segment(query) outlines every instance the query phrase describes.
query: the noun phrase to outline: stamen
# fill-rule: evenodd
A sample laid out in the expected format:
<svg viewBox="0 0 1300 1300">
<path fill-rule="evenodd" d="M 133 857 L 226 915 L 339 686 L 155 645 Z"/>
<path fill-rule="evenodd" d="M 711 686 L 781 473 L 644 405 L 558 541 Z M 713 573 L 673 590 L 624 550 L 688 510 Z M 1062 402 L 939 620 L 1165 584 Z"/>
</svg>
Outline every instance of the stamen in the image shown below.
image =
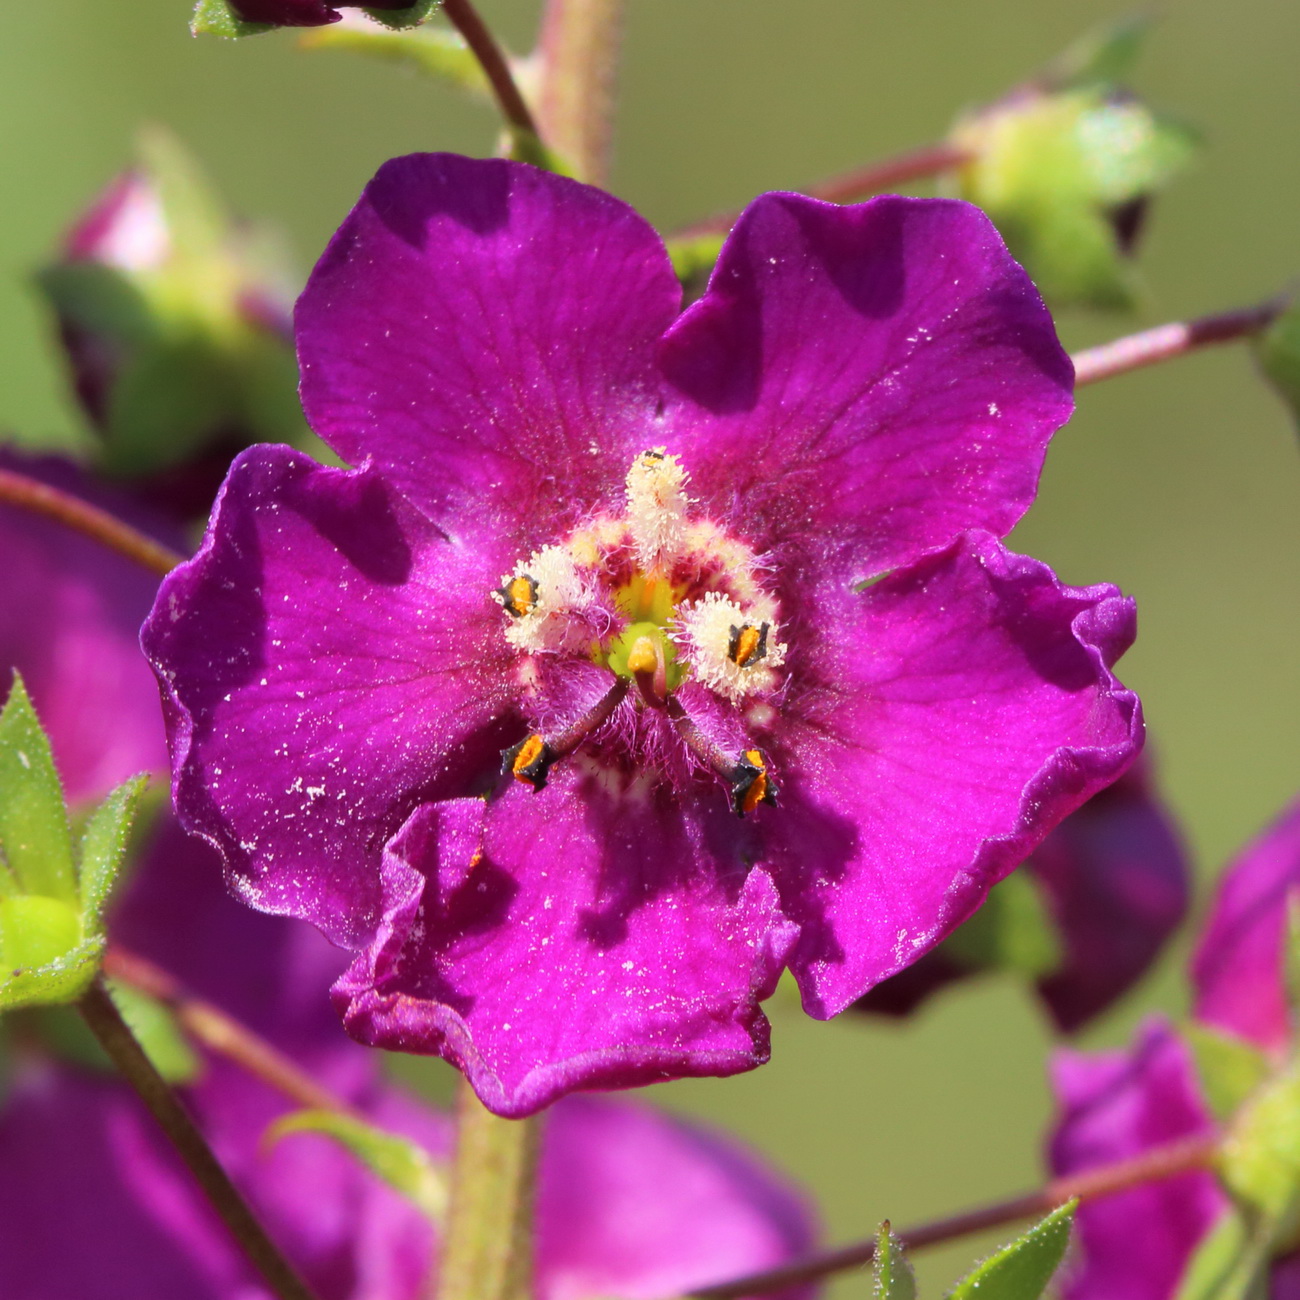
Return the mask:
<svg viewBox="0 0 1300 1300">
<path fill-rule="evenodd" d="M 514 618 L 521 618 L 533 612 L 537 602 L 538 584 L 530 574 L 519 574 L 506 580 L 505 584 L 494 592 L 507 612 Z"/>
<path fill-rule="evenodd" d="M 745 751 L 743 758 L 733 769 L 729 777 L 732 790 L 732 806 L 738 817 L 743 818 L 747 812 L 752 812 L 761 802 L 775 807 L 777 800 L 777 789 L 768 772 L 766 759 L 759 749 L 750 749 Z"/>
<path fill-rule="evenodd" d="M 532 786 L 534 792 L 540 792 L 545 786 L 550 767 L 558 757 L 546 743 L 540 734 L 533 734 L 503 752 L 502 773 L 514 776 L 516 780 Z"/>
<path fill-rule="evenodd" d="M 639 564 L 646 571 L 667 570 L 682 548 L 686 532 L 686 509 L 692 503 L 683 491 L 688 475 L 675 455 L 668 454 L 665 446 L 646 451 L 636 458 L 625 479 L 629 516 L 628 522 Z"/>
<path fill-rule="evenodd" d="M 731 634 L 727 654 L 729 659 L 741 667 L 747 666 L 751 661 L 757 662 L 766 657 L 768 636 L 770 624 L 764 621 L 758 628 L 752 624 L 731 627 Z"/>
<path fill-rule="evenodd" d="M 609 719 L 626 694 L 629 684 L 626 679 L 618 678 L 596 704 L 573 723 L 549 737 L 534 732 L 503 752 L 502 773 L 531 786 L 536 794 L 545 787 L 550 768 L 559 759 L 569 754 Z"/>
<path fill-rule="evenodd" d="M 773 670 L 783 664 L 787 647 L 774 638 L 775 623 L 768 615 L 775 612 L 771 598 L 761 597 L 750 611 L 745 611 L 731 598 L 719 592 L 708 592 L 700 599 L 678 606 L 673 638 L 682 647 L 681 655 L 688 662 L 692 675 L 705 686 L 736 704 L 754 692 L 773 689 L 776 680 Z"/>
<path fill-rule="evenodd" d="M 532 653 L 544 652 L 561 653 L 583 649 L 592 638 L 590 611 L 594 599 L 590 577 L 583 574 L 569 550 L 561 546 L 547 546 L 518 564 L 513 574 L 506 575 L 493 595 L 511 617 L 513 623 L 505 629 L 507 641 L 518 649 Z"/>
<path fill-rule="evenodd" d="M 703 734 L 675 697 L 670 697 L 667 703 L 667 712 L 687 747 L 730 786 L 732 808 L 741 819 L 760 804 L 776 805 L 778 789 L 770 774 L 766 758 L 761 750 L 753 747 L 729 754 Z"/>
</svg>

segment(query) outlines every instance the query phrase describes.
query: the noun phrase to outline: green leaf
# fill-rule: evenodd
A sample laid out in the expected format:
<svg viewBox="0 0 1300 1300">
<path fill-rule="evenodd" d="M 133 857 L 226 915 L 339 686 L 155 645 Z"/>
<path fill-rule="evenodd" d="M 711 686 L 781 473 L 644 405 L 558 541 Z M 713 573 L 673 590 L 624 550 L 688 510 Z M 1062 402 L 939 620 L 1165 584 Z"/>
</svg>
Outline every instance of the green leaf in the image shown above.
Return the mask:
<svg viewBox="0 0 1300 1300">
<path fill-rule="evenodd" d="M 1065 1254 L 1078 1201 L 1071 1201 L 1054 1211 L 1019 1238 L 983 1262 L 955 1287 L 950 1294 L 951 1300 L 1039 1300 Z"/>
<path fill-rule="evenodd" d="M 152 1063 L 168 1083 L 183 1084 L 193 1081 L 201 1072 L 202 1062 L 170 1010 L 164 1004 L 129 985 L 115 980 L 110 982 L 113 1000 Z"/>
<path fill-rule="evenodd" d="M 0 899 L 0 1011 L 26 1006 L 45 1005 L 73 1001 L 79 998 L 97 974 L 105 942 L 100 935 L 84 936 L 77 908 L 63 901 L 36 894 Z"/>
<path fill-rule="evenodd" d="M 1242 1212 L 1230 1207 L 1200 1243 L 1184 1271 L 1175 1300 L 1267 1300 L 1268 1276 L 1271 1259 L 1267 1244 L 1268 1234 L 1260 1231 L 1257 1224 L 1253 1232 Z"/>
<path fill-rule="evenodd" d="M 1300 299 L 1294 299 L 1263 334 L 1257 336 L 1254 344 L 1256 357 L 1265 375 L 1289 408 L 1294 419 L 1300 426 Z"/>
<path fill-rule="evenodd" d="M 1268 1058 L 1250 1043 L 1217 1029 L 1191 1021 L 1183 1027 L 1183 1036 L 1192 1051 L 1203 1095 L 1216 1118 L 1225 1120 L 1234 1115 L 1248 1097 L 1264 1082 L 1272 1068 Z"/>
<path fill-rule="evenodd" d="M 424 1149 L 409 1140 L 376 1128 L 360 1120 L 333 1111 L 306 1109 L 289 1114 L 270 1126 L 265 1135 L 266 1143 L 275 1143 L 294 1133 L 317 1133 L 336 1141 L 366 1165 L 370 1170 L 412 1201 L 431 1221 L 440 1222 L 446 1212 L 448 1192 L 445 1174 Z"/>
<path fill-rule="evenodd" d="M 915 1300 L 916 1294 L 915 1278 L 910 1264 L 905 1257 L 903 1243 L 892 1233 L 890 1222 L 886 1220 L 879 1226 L 873 1262 L 873 1300 Z"/>
<path fill-rule="evenodd" d="M 977 969 L 1010 970 L 1032 979 L 1048 974 L 1059 966 L 1062 954 L 1059 935 L 1034 878 L 1028 871 L 1017 870 L 993 887 L 979 910 L 950 936 L 943 945 L 944 953 L 960 963 Z"/>
<path fill-rule="evenodd" d="M 131 828 L 141 796 L 148 782 L 148 776 L 142 774 L 129 780 L 112 792 L 91 814 L 86 823 L 80 846 L 79 881 L 81 908 L 87 930 L 100 930 L 104 907 L 125 855 Z"/>
<path fill-rule="evenodd" d="M 1137 13 L 1107 25 L 1086 35 L 1069 47 L 1046 70 L 1044 81 L 1055 87 L 1074 87 L 1100 85 L 1122 85 L 1129 80 L 1153 25 L 1151 16 Z"/>
<path fill-rule="evenodd" d="M 78 898 L 71 837 L 61 785 L 55 768 L 49 742 L 38 721 L 21 677 L 15 673 L 8 699 L 0 716 L 0 853 L 21 890 L 74 904 Z"/>
<path fill-rule="evenodd" d="M 420 73 L 444 80 L 470 91 L 486 93 L 489 87 L 481 66 L 460 35 L 445 28 L 431 25 L 405 31 L 383 30 L 344 22 L 310 30 L 299 38 L 299 45 L 309 49 L 344 50 L 411 67 Z"/>
<path fill-rule="evenodd" d="M 273 24 L 250 23 L 238 18 L 226 0 L 198 0 L 190 24 L 192 35 L 212 35 L 224 38 L 236 38 L 259 34 L 273 29 Z"/>
</svg>

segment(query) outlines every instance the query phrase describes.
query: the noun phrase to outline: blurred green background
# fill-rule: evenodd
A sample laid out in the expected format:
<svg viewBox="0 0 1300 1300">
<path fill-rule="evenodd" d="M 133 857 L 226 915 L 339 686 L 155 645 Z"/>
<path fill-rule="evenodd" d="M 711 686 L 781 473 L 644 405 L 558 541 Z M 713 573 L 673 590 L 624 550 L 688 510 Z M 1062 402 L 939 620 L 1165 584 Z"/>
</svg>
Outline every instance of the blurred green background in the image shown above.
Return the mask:
<svg viewBox="0 0 1300 1300">
<path fill-rule="evenodd" d="M 1300 789 L 1300 462 L 1290 421 L 1239 347 L 1205 354 L 1082 392 L 1079 413 L 1053 446 L 1039 503 L 1014 539 L 1074 583 L 1113 580 L 1138 597 L 1142 632 L 1123 674 L 1142 693 L 1164 787 L 1184 826 L 1203 884 Z M 238 210 L 281 223 L 306 269 L 382 159 L 427 148 L 490 153 L 497 129 L 490 112 L 413 76 L 338 53 L 301 53 L 286 32 L 233 44 L 188 36 L 185 0 L 65 0 L 55 5 L 7 0 L 0 13 L 0 358 L 0 427 L 26 438 L 75 440 L 77 424 L 29 277 L 69 221 L 128 158 L 133 131 L 143 120 L 167 123 L 194 149 Z M 879 0 L 631 0 L 613 188 L 664 227 L 938 137 L 960 108 L 995 97 L 1091 26 L 1127 12 L 1111 0 L 1048 6 L 1032 0 Z M 1052 1041 L 1036 1006 L 1008 982 L 992 981 L 951 992 L 906 1026 L 809 1022 L 790 1001 L 775 1000 L 773 1064 L 748 1076 L 659 1087 L 657 1101 L 722 1123 L 758 1145 L 817 1194 L 832 1238 L 863 1235 L 884 1215 L 901 1225 L 1023 1188 L 1040 1178 L 1040 1143 L 1050 1114 L 1043 1069 Z M 1201 125 L 1209 143 L 1202 163 L 1159 201 L 1143 253 L 1150 298 L 1139 317 L 1068 316 L 1059 323 L 1072 348 L 1158 321 L 1254 301 L 1289 281 L 1300 267 L 1300 79 L 1300 8 L 1288 0 L 1180 0 L 1167 6 L 1136 80 L 1152 101 Z M 1087 1047 L 1118 1043 L 1150 1008 L 1181 1009 L 1178 951 L 1151 982 L 1084 1040 Z M 529 41 L 536 0 L 483 0 L 482 9 L 517 50 Z M 969 1241 L 922 1257 L 922 1284 L 936 1294 L 981 1244 Z M 446 1092 L 442 1066 L 416 1063 L 434 1091 Z M 835 1295 L 866 1295 L 865 1279 L 848 1278 Z"/>
</svg>

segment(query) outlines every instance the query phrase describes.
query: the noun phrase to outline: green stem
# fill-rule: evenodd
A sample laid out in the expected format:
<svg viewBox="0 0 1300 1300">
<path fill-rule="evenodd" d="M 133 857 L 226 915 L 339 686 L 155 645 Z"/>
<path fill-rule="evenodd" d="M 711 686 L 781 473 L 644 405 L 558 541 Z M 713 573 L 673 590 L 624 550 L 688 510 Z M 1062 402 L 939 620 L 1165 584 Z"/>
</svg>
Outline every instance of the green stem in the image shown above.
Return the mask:
<svg viewBox="0 0 1300 1300">
<path fill-rule="evenodd" d="M 185 556 L 171 550 L 109 513 L 69 493 L 14 471 L 0 469 L 0 502 L 49 518 L 94 540 L 163 577 L 184 560 Z"/>
<path fill-rule="evenodd" d="M 544 140 L 571 166 L 580 179 L 599 185 L 607 179 L 612 131 L 623 14 L 623 0 L 548 0 L 541 35 L 542 78 L 539 108 Z"/>
<path fill-rule="evenodd" d="M 457 1140 L 450 1209 L 441 1257 L 438 1300 L 530 1300 L 532 1275 L 532 1216 L 537 1150 L 537 1120 L 505 1120 L 486 1110 L 464 1081 L 459 1092 Z"/>
<path fill-rule="evenodd" d="M 101 980 L 97 979 L 76 1006 L 102 1048 L 139 1096 L 172 1143 L 224 1223 L 278 1300 L 315 1300 L 310 1290 L 276 1247 L 207 1144 L 203 1136 L 168 1084 L 162 1079 L 125 1022 Z"/>
</svg>

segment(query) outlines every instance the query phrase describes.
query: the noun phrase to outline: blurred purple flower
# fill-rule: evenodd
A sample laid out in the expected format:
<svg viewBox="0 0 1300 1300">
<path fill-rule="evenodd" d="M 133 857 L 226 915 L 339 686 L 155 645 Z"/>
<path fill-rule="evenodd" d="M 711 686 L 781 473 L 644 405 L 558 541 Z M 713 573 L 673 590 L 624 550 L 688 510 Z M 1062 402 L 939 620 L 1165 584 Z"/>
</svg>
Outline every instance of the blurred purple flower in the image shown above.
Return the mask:
<svg viewBox="0 0 1300 1300">
<path fill-rule="evenodd" d="M 296 310 L 304 405 L 315 429 L 355 470 L 328 469 L 284 449 L 254 448 L 234 464 L 199 556 L 167 579 L 144 635 L 167 701 L 181 820 L 220 848 L 242 896 L 261 909 L 306 917 L 360 955 L 335 992 L 350 1031 L 369 1044 L 446 1055 L 499 1114 L 529 1114 L 569 1090 L 749 1069 L 768 1057 L 768 1026 L 758 1007 L 788 962 L 811 1014 L 827 1018 L 940 941 L 1063 815 L 1121 774 L 1141 743 L 1138 702 L 1109 672 L 1133 634 L 1133 606 L 1110 586 L 1076 589 L 997 543 L 1032 500 L 1047 440 L 1070 413 L 1070 370 L 1039 297 L 980 212 L 959 202 L 885 198 L 847 209 L 781 193 L 760 197 L 736 224 L 706 296 L 679 316 L 680 291 L 655 231 L 614 197 L 522 165 L 419 154 L 385 164 L 322 258 Z"/>
<path fill-rule="evenodd" d="M 1284 967 L 1289 902 L 1300 890 L 1300 800 L 1291 805 L 1268 831 L 1247 848 L 1224 876 L 1192 966 L 1197 1019 L 1243 1038 L 1272 1053 L 1279 1054 L 1292 1044 L 1295 1027 L 1286 1002 Z"/>
<path fill-rule="evenodd" d="M 1052 1081 L 1061 1111 L 1050 1149 L 1051 1171 L 1059 1176 L 1132 1157 L 1152 1147 L 1212 1130 L 1212 1121 L 1203 1102 L 1188 1050 L 1163 1022 L 1151 1021 L 1143 1028 L 1133 1050 L 1085 1054 L 1061 1049 L 1053 1058 Z M 1076 1218 L 1076 1254 L 1063 1291 L 1065 1300 L 1171 1300 L 1194 1249 L 1228 1203 L 1210 1172 L 1190 1172 L 1080 1204 Z"/>
<path fill-rule="evenodd" d="M 1288 901 L 1300 878 L 1300 802 L 1242 853 L 1223 878 L 1192 967 L 1197 1020 L 1241 1037 L 1278 1056 L 1291 1044 L 1293 1032 L 1286 1004 L 1283 950 Z M 1148 1023 L 1131 1053 L 1057 1053 L 1052 1080 L 1063 1111 L 1052 1144 L 1052 1171 L 1062 1174 L 1129 1157 L 1162 1143 L 1210 1130 L 1211 1121 L 1188 1050 L 1162 1022 Z M 1067 1300 L 1169 1300 L 1198 1243 L 1228 1203 L 1211 1174 L 1195 1172 L 1082 1204 L 1077 1217 L 1079 1257 L 1065 1294 Z M 1300 1300 L 1300 1257 L 1293 1254 L 1274 1262 L 1269 1300 Z"/>
<path fill-rule="evenodd" d="M 24 1068 L 0 1114 L 0 1294 L 29 1300 L 136 1300 L 157 1295 L 202 1300 L 260 1300 L 266 1292 L 129 1090 L 115 1080 L 47 1062 Z M 573 1100 L 551 1112 L 543 1138 L 537 1235 L 538 1300 L 581 1300 L 612 1295 L 651 1300 L 786 1260 L 814 1245 L 813 1215 L 802 1194 L 733 1143 L 629 1105 Z M 383 1128 L 406 1135 L 442 1159 L 451 1146 L 451 1121 L 381 1083 L 378 1057 L 341 1034 L 323 990 L 341 955 L 308 926 L 252 913 L 224 894 L 214 852 L 167 820 L 138 879 L 113 918 L 114 936 L 169 968 L 219 1006 L 255 1027 Z M 268 1152 L 259 1144 L 264 1128 L 288 1109 L 284 1100 L 225 1060 L 213 1058 L 185 1096 L 218 1154 L 322 1300 L 414 1300 L 423 1293 L 436 1246 L 433 1230 L 416 1208 L 319 1135 L 288 1137 Z"/>
<path fill-rule="evenodd" d="M 159 580 L 132 562 L 58 523 L 0 504 L 0 699 L 8 695 L 13 669 L 21 673 L 51 742 L 67 797 L 74 803 L 99 797 L 140 771 L 164 772 L 168 765 L 156 684 L 139 649 L 138 630 L 155 597 Z M 97 485 L 70 462 L 50 457 L 30 457 L 0 447 L 0 468 L 20 473 L 103 506 L 173 545 L 177 540 L 134 502 Z"/>
<path fill-rule="evenodd" d="M 1143 976 L 1187 913 L 1190 889 L 1190 871 L 1172 819 L 1152 790 L 1147 766 L 1141 762 L 1069 816 L 1037 847 L 1022 868 L 1040 891 L 1063 951 L 1058 966 L 1037 981 L 1039 994 L 1060 1031 L 1072 1033 L 1106 1010 Z M 899 1016 L 909 1014 L 941 987 L 980 973 L 981 969 L 943 945 L 869 992 L 856 1006 L 863 1011 Z"/>
</svg>

